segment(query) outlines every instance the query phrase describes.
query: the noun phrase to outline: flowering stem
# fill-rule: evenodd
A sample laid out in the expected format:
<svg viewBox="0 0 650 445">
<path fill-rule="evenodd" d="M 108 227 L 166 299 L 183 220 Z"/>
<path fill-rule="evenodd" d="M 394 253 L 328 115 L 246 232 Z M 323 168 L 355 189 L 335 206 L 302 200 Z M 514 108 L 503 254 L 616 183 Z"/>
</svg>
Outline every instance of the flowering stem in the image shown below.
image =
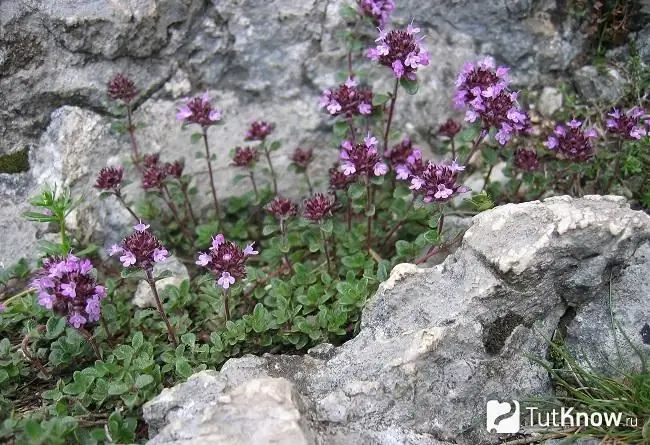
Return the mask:
<svg viewBox="0 0 650 445">
<path fill-rule="evenodd" d="M 391 230 L 385 238 L 380 250 L 384 248 L 385 246 L 389 241 L 391 237 L 402 225 L 406 220 L 409 212 L 410 210 L 413 206 L 415 202 L 417 196 L 413 194 L 413 197 L 405 211 L 405 213 L 403 217 Z"/>
<path fill-rule="evenodd" d="M 367 199 L 366 206 L 367 225 L 367 229 L 366 246 L 369 252 L 371 248 L 372 228 L 372 223 L 373 217 L 370 213 L 372 202 L 372 191 L 371 184 L 369 176 L 366 176 Z"/>
<path fill-rule="evenodd" d="M 191 237 L 191 233 L 181 217 L 173 201 L 171 194 L 168 189 L 166 185 L 163 184 L 161 196 L 168 206 L 169 207 L 183 232 L 188 236 Z"/>
<path fill-rule="evenodd" d="M 494 166 L 495 165 L 490 165 L 490 166 L 486 175 L 484 179 L 484 183 L 482 187 L 481 191 L 485 191 L 489 183 L 489 179 L 492 173 Z"/>
<path fill-rule="evenodd" d="M 227 322 L 231 319 L 229 302 L 230 290 L 228 289 L 223 289 L 224 309 L 225 321 Z"/>
<path fill-rule="evenodd" d="M 324 253 L 326 257 L 328 272 L 332 273 L 331 272 L 331 268 L 330 257 L 329 253 L 328 244 L 325 232 L 322 228 L 322 222 L 321 224 L 321 236 L 323 244 L 324 252 Z"/>
<path fill-rule="evenodd" d="M 116 193 L 115 191 L 115 195 L 124 208 L 127 210 L 136 221 L 140 221 L 140 219 L 135 213 L 126 203 L 122 195 L 121 196 L 121 192 L 117 191 Z"/>
<path fill-rule="evenodd" d="M 346 189 L 347 205 L 347 227 L 348 231 L 351 231 L 352 217 L 352 200 L 347 190 Z"/>
<path fill-rule="evenodd" d="M 147 281 L 152 291 L 156 303 L 157 309 L 163 320 L 165 324 L 168 331 L 168 335 L 174 346 L 178 346 L 178 341 L 175 332 L 168 319 L 166 314 L 156 286 L 154 277 L 151 270 L 146 270 Z"/>
<path fill-rule="evenodd" d="M 388 148 L 388 142 L 390 130 L 391 125 L 394 112 L 395 102 L 396 102 L 399 84 L 399 79 L 396 79 L 390 105 L 389 112 L 387 120 L 387 123 L 384 135 L 384 141 L 382 154 L 386 152 Z"/>
<path fill-rule="evenodd" d="M 456 152 L 455 141 L 455 137 L 452 137 L 450 142 L 452 155 L 452 159 L 456 160 Z"/>
<path fill-rule="evenodd" d="M 127 120 L 128 130 L 130 137 L 134 153 L 133 156 L 133 161 L 135 165 L 139 168 L 139 164 L 140 160 L 138 150 L 138 146 L 137 141 L 135 137 L 135 127 L 133 124 L 131 104 L 126 104 L 127 114 Z"/>
<path fill-rule="evenodd" d="M 277 182 L 275 173 L 271 160 L 270 153 L 264 141 L 262 141 L 262 147 L 264 151 L 265 156 L 267 160 L 271 174 L 273 186 L 273 189 L 274 195 L 277 195 Z"/>
<path fill-rule="evenodd" d="M 29 341 L 31 337 L 28 331 L 21 343 L 21 349 L 24 355 L 31 363 L 35 368 L 49 378 L 50 375 L 37 358 L 32 355 L 29 346 Z M 46 329 L 44 325 L 39 325 L 36 329 L 37 332 L 42 332 Z"/>
<path fill-rule="evenodd" d="M 256 201 L 259 201 L 259 194 L 258 190 L 254 176 L 254 172 L 252 171 L 250 171 L 250 177 L 252 185 L 255 195 Z"/>
<path fill-rule="evenodd" d="M 311 195 L 313 195 L 313 187 L 307 171 L 306 169 L 304 173 L 309 193 Z"/>
<path fill-rule="evenodd" d="M 349 117 L 348 121 L 350 133 L 350 135 L 352 143 L 354 143 L 356 139 L 356 134 L 354 126 L 353 119 Z"/>
<path fill-rule="evenodd" d="M 206 159 L 207 162 L 209 175 L 214 207 L 216 212 L 217 219 L 221 224 L 221 214 L 215 186 L 214 181 L 214 177 L 211 163 L 210 154 L 207 131 L 208 127 L 203 125 L 202 130 L 204 143 Z"/>
<path fill-rule="evenodd" d="M 29 288 L 3 301 L 3 303 L 6 307 L 11 301 L 18 299 L 23 296 L 29 294 L 29 293 L 37 291 L 37 288 Z"/>
<path fill-rule="evenodd" d="M 181 181 L 181 191 L 182 191 L 187 209 L 194 226 L 197 226 L 198 224 L 196 217 L 193 210 L 187 188 L 188 184 L 186 184 Z"/>
<path fill-rule="evenodd" d="M 105 319 L 103 315 L 103 313 L 100 317 L 100 321 L 101 319 L 102 326 L 106 334 L 108 339 L 112 339 L 112 335 L 108 326 L 108 324 Z"/>
<path fill-rule="evenodd" d="M 604 192 L 609 194 L 610 189 L 614 182 L 614 181 L 620 172 L 621 156 L 621 150 L 622 142 L 620 139 L 618 143 L 617 155 L 613 171 L 605 187 Z"/>
<path fill-rule="evenodd" d="M 441 205 L 439 208 L 440 214 L 439 221 L 438 219 L 437 231 L 438 237 L 440 237 L 442 233 L 444 224 L 444 211 Z"/>
<path fill-rule="evenodd" d="M 79 332 L 86 340 L 89 343 L 93 350 L 98 360 L 102 360 L 102 358 L 101 353 L 97 344 L 95 340 L 85 328 L 81 327 L 75 329 Z"/>
<path fill-rule="evenodd" d="M 287 247 L 286 227 L 284 223 L 284 219 L 280 218 L 279 222 L 280 224 L 281 242 L 282 250 L 285 250 L 286 245 Z M 291 269 L 292 267 L 287 252 L 283 252 L 283 256 L 287 266 Z"/>
<path fill-rule="evenodd" d="M 460 232 L 451 242 L 444 244 L 432 246 L 427 253 L 423 256 L 415 260 L 414 264 L 418 265 L 425 262 L 433 256 L 446 250 L 450 248 L 459 241 L 463 239 L 463 232 Z"/>
<path fill-rule="evenodd" d="M 466 158 L 462 165 L 468 165 L 471 159 L 478 149 L 482 141 L 487 134 L 487 132 L 485 129 L 481 129 L 480 133 L 479 134 L 474 141 L 471 149 L 470 152 Z"/>
</svg>

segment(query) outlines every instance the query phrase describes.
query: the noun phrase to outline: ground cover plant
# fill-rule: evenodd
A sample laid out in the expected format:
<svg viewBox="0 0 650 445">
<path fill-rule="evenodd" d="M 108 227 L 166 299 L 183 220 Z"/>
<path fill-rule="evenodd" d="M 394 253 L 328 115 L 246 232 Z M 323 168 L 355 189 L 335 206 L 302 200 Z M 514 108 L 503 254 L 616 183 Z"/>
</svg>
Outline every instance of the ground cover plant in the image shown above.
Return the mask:
<svg viewBox="0 0 650 445">
<path fill-rule="evenodd" d="M 332 127 L 332 143 L 319 147 L 291 147 L 291 173 L 308 187 L 308 197 L 279 195 L 274 158 L 284 142 L 274 139 L 275 123 L 261 120 L 252 121 L 239 147 L 218 146 L 219 127 L 229 116 L 205 92 L 179 103 L 177 113 L 179 131 L 186 130 L 193 147 L 198 147 L 208 172 L 210 206 L 203 208 L 194 177 L 185 171 L 183 159 L 161 159 L 158 154 L 144 152 L 132 109 L 139 89 L 124 72 L 107 79 L 107 93 L 125 117 L 114 128 L 133 148 L 126 160 L 98 171 L 94 191 L 121 204 L 133 218 L 122 241 L 103 252 L 96 246 L 80 244 L 65 221 L 81 200 L 68 189 L 50 188 L 32 199 L 33 210 L 24 214 L 31 222 L 56 226 L 60 239 L 41 243 L 42 257 L 32 268 L 24 260 L 0 274 L 0 421 L 0 439 L 15 444 L 129 443 L 146 441 L 147 429 L 141 418 L 141 406 L 162 390 L 205 368 L 217 369 L 229 358 L 248 353 L 301 353 L 321 342 L 341 344 L 357 333 L 362 307 L 395 265 L 404 262 L 422 263 L 457 244 L 463 234 L 445 226 L 445 215 L 476 213 L 506 202 L 521 202 L 555 194 L 604 194 L 621 190 L 639 207 L 650 209 L 648 134 L 650 123 L 642 106 L 648 98 L 639 93 L 636 103 L 609 109 L 599 115 L 575 105 L 550 126 L 534 124 L 525 105 L 509 80 L 509 69 L 488 58 L 467 62 L 457 77 L 453 105 L 458 111 L 436 131 L 439 137 L 435 153 L 428 153 L 400 129 L 396 117 L 400 96 L 418 94 L 418 73 L 432 63 L 422 33 L 414 21 L 402 27 L 389 25 L 395 2 L 362 0 L 341 10 L 349 25 L 340 34 L 349 54 L 339 83 L 324 91 L 316 104 Z M 214 164 L 227 158 L 251 189 L 241 196 L 224 198 L 214 182 Z M 170 274 L 157 273 L 156 265 L 177 259 L 189 268 L 190 280 L 160 290 L 156 283 Z M 314 150 L 338 150 L 339 161 L 327 169 L 328 180 L 319 182 L 313 162 Z M 134 307 L 132 296 L 137 283 L 144 281 L 151 291 L 153 308 Z M 374 92 L 371 86 L 376 75 L 392 80 L 390 92 Z M 471 190 L 464 184 L 470 175 L 485 177 L 483 190 Z M 505 165 L 506 184 L 490 180 L 494 170 Z M 125 193 L 128 182 L 137 182 L 143 191 L 135 198 Z"/>
</svg>

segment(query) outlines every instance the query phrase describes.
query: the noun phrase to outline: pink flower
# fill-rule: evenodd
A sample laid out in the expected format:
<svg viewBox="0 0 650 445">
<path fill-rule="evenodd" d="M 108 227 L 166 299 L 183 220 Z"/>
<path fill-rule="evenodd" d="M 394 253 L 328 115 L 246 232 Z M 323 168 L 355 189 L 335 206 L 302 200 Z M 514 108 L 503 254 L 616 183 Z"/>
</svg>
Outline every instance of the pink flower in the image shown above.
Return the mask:
<svg viewBox="0 0 650 445">
<path fill-rule="evenodd" d="M 205 253 L 201 253 L 198 258 L 198 260 L 194 263 L 200 266 L 207 266 L 211 261 L 211 257 L 210 255 Z"/>
<path fill-rule="evenodd" d="M 133 253 L 126 251 L 123 253 L 125 254 L 120 257 L 120 262 L 122 263 L 123 267 L 128 267 L 135 264 L 136 262 L 136 258 Z"/>
<path fill-rule="evenodd" d="M 153 253 L 153 256 L 154 262 L 161 262 L 167 259 L 168 255 L 168 251 L 163 247 L 164 248 L 156 248 Z"/>
<path fill-rule="evenodd" d="M 388 171 L 388 167 L 385 163 L 379 162 L 375 164 L 374 168 L 374 172 L 375 176 L 382 176 L 386 175 Z"/>
<path fill-rule="evenodd" d="M 218 280 L 217 282 L 223 289 L 227 289 L 233 285 L 236 281 L 234 277 L 228 272 L 224 271 L 221 276 Z"/>
<path fill-rule="evenodd" d="M 151 226 L 143 224 L 140 220 L 139 224 L 135 225 L 134 228 L 136 231 L 143 232 L 149 228 Z"/>
<path fill-rule="evenodd" d="M 243 252 L 245 256 L 257 255 L 259 252 L 256 250 L 254 250 L 254 243 L 250 243 L 252 244 L 248 244 L 243 251 Z"/>
</svg>

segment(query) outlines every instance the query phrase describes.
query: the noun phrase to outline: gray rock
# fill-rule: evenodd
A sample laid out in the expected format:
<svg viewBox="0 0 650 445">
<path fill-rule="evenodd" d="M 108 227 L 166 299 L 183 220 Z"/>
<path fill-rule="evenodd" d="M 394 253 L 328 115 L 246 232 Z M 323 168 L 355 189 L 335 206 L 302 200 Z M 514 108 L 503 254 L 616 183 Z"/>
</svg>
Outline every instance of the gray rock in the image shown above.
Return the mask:
<svg viewBox="0 0 650 445">
<path fill-rule="evenodd" d="M 561 197 L 516 205 L 505 205 L 475 216 L 460 248 L 438 266 L 422 269 L 410 264 L 397 265 L 363 311 L 360 333 L 353 339 L 325 355 L 245 357 L 228 361 L 218 376 L 234 387 L 265 377 L 285 378 L 293 382 L 304 403 L 302 414 L 316 434 L 316 444 L 498 444 L 498 437 L 485 430 L 486 400 L 520 400 L 524 411 L 524 399 L 553 396 L 553 386 L 545 369 L 526 357 L 546 358 L 549 340 L 573 310 L 582 321 L 574 327 L 569 320 L 567 341 L 595 356 L 603 351 L 611 355 L 610 331 L 602 326 L 597 334 L 583 326 L 595 326 L 611 314 L 608 307 L 600 303 L 609 290 L 609 272 L 617 272 L 612 301 L 624 301 L 629 308 L 620 305 L 613 315 L 623 331 L 629 334 L 633 345 L 644 351 L 638 329 L 649 302 L 647 283 L 650 218 L 647 214 L 631 210 L 622 198 L 593 196 L 580 199 Z M 152 443 L 182 443 L 200 438 L 210 444 L 211 436 L 199 436 L 203 430 L 166 422 L 162 415 L 147 408 L 144 420 L 157 426 L 166 424 L 163 442 L 154 436 Z M 204 419 L 219 419 L 221 408 L 204 403 Z M 634 367 L 631 350 L 623 348 L 621 366 L 628 371 Z M 244 429 L 257 414 L 234 421 Z M 603 346 L 594 346 L 594 339 L 602 340 Z M 178 396 L 181 406 L 186 395 Z"/>
<path fill-rule="evenodd" d="M 167 286 L 179 287 L 185 280 L 190 280 L 188 269 L 176 256 L 172 256 L 163 262 L 154 264 L 153 276 L 158 276 L 165 272 L 171 273 L 171 276 L 162 279 L 156 282 L 156 288 L 162 300 L 165 301 L 165 290 Z M 140 308 L 148 308 L 146 307 L 156 308 L 156 302 L 151 288 L 147 282 L 143 280 L 138 283 L 136 291 L 133 297 L 133 304 Z"/>
<path fill-rule="evenodd" d="M 607 67 L 603 68 L 604 72 L 593 66 L 584 66 L 576 71 L 573 76 L 574 82 L 579 93 L 585 100 L 593 102 L 603 102 L 608 105 L 616 103 L 623 95 L 626 82 L 625 78 L 614 67 Z"/>
<path fill-rule="evenodd" d="M 537 107 L 539 111 L 542 115 L 546 117 L 550 117 L 557 111 L 562 108 L 563 102 L 563 97 L 562 92 L 555 88 L 551 87 L 544 87 L 541 92 L 537 103 Z"/>
</svg>

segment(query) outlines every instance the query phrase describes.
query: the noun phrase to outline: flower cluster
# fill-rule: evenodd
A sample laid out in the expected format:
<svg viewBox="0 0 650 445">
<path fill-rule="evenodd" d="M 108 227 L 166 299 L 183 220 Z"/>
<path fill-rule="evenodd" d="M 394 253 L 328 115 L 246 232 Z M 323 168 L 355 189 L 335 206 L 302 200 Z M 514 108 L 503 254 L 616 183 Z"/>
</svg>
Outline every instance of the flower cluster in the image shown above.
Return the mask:
<svg viewBox="0 0 650 445">
<path fill-rule="evenodd" d="M 297 215 L 297 206 L 288 199 L 279 197 L 275 197 L 267 207 L 267 211 L 277 218 L 279 220 L 285 221 L 294 217 Z"/>
<path fill-rule="evenodd" d="M 460 132 L 462 128 L 461 125 L 452 119 L 448 119 L 444 124 L 439 127 L 438 134 L 445 136 L 452 139 Z"/>
<path fill-rule="evenodd" d="M 298 147 L 293 153 L 291 157 L 291 162 L 301 171 L 305 171 L 313 159 L 313 149 L 308 149 L 304 150 Z"/>
<path fill-rule="evenodd" d="M 395 8 L 395 0 L 357 0 L 358 11 L 364 16 L 370 18 L 375 26 L 384 27 L 389 21 L 391 15 Z"/>
<path fill-rule="evenodd" d="M 165 169 L 167 174 L 178 179 L 180 179 L 182 175 L 184 168 L 184 163 L 181 161 L 177 160 L 172 163 L 165 163 Z"/>
<path fill-rule="evenodd" d="M 608 132 L 620 135 L 622 138 L 630 140 L 637 140 L 648 134 L 648 132 L 641 120 L 645 112 L 642 107 L 634 107 L 624 113 L 617 109 L 613 109 L 612 113 L 608 113 L 609 118 L 606 122 L 606 128 Z"/>
<path fill-rule="evenodd" d="M 118 73 L 107 84 L 108 95 L 114 100 L 120 100 L 127 104 L 131 102 L 139 93 L 135 86 L 134 82 L 126 77 L 122 74 Z"/>
<path fill-rule="evenodd" d="M 252 168 L 256 163 L 259 159 L 260 155 L 257 149 L 253 147 L 236 147 L 235 152 L 233 158 L 233 165 L 240 167 Z"/>
<path fill-rule="evenodd" d="M 338 190 L 347 190 L 350 184 L 355 183 L 355 177 L 346 175 L 339 169 L 341 168 L 336 166 L 329 169 L 329 189 L 333 191 Z"/>
<path fill-rule="evenodd" d="M 245 261 L 248 256 L 257 255 L 259 252 L 255 250 L 253 242 L 242 249 L 232 242 L 226 240 L 223 234 L 218 234 L 213 237 L 211 246 L 208 253 L 200 252 L 196 264 L 210 270 L 217 279 L 217 284 L 224 289 L 228 289 L 234 285 L 237 280 L 241 280 L 246 277 Z"/>
<path fill-rule="evenodd" d="M 456 83 L 457 89 L 454 101 L 456 106 L 460 108 L 467 108 L 465 120 L 472 123 L 480 120 L 484 129 L 493 128 L 498 130 L 495 137 L 501 145 L 505 145 L 513 135 L 530 131 L 530 119 L 526 112 L 521 109 L 517 102 L 518 93 L 508 90 L 508 83 L 507 79 L 508 67 L 496 67 L 493 58 L 486 58 L 475 66 L 471 63 L 466 63 L 458 77 Z"/>
<path fill-rule="evenodd" d="M 251 122 L 249 128 L 246 133 L 245 138 L 246 141 L 263 141 L 273 132 L 275 128 L 275 124 L 260 120 Z"/>
<path fill-rule="evenodd" d="M 303 217 L 309 221 L 319 223 L 332 216 L 334 210 L 336 205 L 334 201 L 328 196 L 318 193 L 312 197 L 304 201 L 304 206 Z"/>
<path fill-rule="evenodd" d="M 519 148 L 515 151 L 514 158 L 514 165 L 517 169 L 525 171 L 537 171 L 540 167 L 540 161 L 538 156 L 535 150 L 531 149 L 523 148 Z"/>
<path fill-rule="evenodd" d="M 436 164 L 429 162 L 421 174 L 412 177 L 410 189 L 417 194 L 424 195 L 424 202 L 448 202 L 453 196 L 470 191 L 467 187 L 457 184 L 458 172 L 463 171 L 466 167 L 458 165 L 454 160 L 450 165 L 444 164 Z"/>
<path fill-rule="evenodd" d="M 113 245 L 108 252 L 110 256 L 120 254 L 120 261 L 124 267 L 134 267 L 149 271 L 153 270 L 153 264 L 159 262 L 166 260 L 169 254 L 155 235 L 149 230 L 150 226 L 141 222 L 134 226 L 134 232 L 123 239 L 120 245 Z"/>
<path fill-rule="evenodd" d="M 206 127 L 217 124 L 222 118 L 222 113 L 214 108 L 212 106 L 210 97 L 207 92 L 196 97 L 186 100 L 185 104 L 177 110 L 176 118 L 181 121 L 187 124 L 197 124 L 205 128 Z"/>
<path fill-rule="evenodd" d="M 341 164 L 339 169 L 347 176 L 352 176 L 356 178 L 363 176 L 370 177 L 371 175 L 378 176 L 384 176 L 388 171 L 388 167 L 381 159 L 376 149 L 378 142 L 376 138 L 368 135 L 363 143 L 353 144 L 346 139 L 341 145 L 342 149 L 340 153 Z"/>
<path fill-rule="evenodd" d="M 430 61 L 430 54 L 420 46 L 421 38 L 416 39 L 415 35 L 421 31 L 410 23 L 405 30 L 393 30 L 389 32 L 380 29 L 379 36 L 375 41 L 379 44 L 374 48 L 368 49 L 368 57 L 372 60 L 377 62 L 392 69 L 393 73 L 397 79 L 405 78 L 411 80 L 416 80 L 416 73 L 418 68 L 428 65 Z"/>
<path fill-rule="evenodd" d="M 595 154 L 595 148 L 591 139 L 598 137 L 594 128 L 582 129 L 582 122 L 575 119 L 573 119 L 565 125 L 557 125 L 552 136 L 550 135 L 544 145 L 551 150 L 555 151 L 564 158 L 574 161 L 580 162 L 590 160 Z"/>
<path fill-rule="evenodd" d="M 38 291 L 38 301 L 40 305 L 56 313 L 67 317 L 68 323 L 78 329 L 87 324 L 99 321 L 101 316 L 101 300 L 106 297 L 106 289 L 97 283 L 92 263 L 88 260 L 83 260 L 69 253 L 68 257 L 49 257 L 43 260 L 43 267 L 38 276 L 31 284 Z"/>
<path fill-rule="evenodd" d="M 405 138 L 401 142 L 385 152 L 384 156 L 389 162 L 396 174 L 396 178 L 400 180 L 407 180 L 410 176 L 420 174 L 424 169 L 425 166 L 422 160 L 421 153 L 421 149 L 413 144 L 410 138 Z"/>
<path fill-rule="evenodd" d="M 360 115 L 370 115 L 373 111 L 372 101 L 373 97 L 372 90 L 358 87 L 357 81 L 350 77 L 346 82 L 333 91 L 329 89 L 324 90 L 320 98 L 319 105 L 320 108 L 325 108 L 331 116 L 343 116 L 348 119 Z"/>
<path fill-rule="evenodd" d="M 118 166 L 116 167 L 106 167 L 101 169 L 97 177 L 94 187 L 103 191 L 111 192 L 119 195 L 123 176 L 123 167 Z"/>
</svg>

